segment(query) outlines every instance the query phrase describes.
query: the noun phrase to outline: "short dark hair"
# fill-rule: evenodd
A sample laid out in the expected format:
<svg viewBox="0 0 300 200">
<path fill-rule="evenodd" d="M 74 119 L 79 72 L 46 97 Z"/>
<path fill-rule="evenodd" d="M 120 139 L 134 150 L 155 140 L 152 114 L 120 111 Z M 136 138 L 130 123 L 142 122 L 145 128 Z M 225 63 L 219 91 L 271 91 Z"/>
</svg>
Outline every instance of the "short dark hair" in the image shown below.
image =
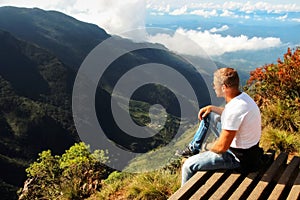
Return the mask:
<svg viewBox="0 0 300 200">
<path fill-rule="evenodd" d="M 215 70 L 214 77 L 221 83 L 219 84 L 224 84 L 226 87 L 239 88 L 239 78 L 238 74 L 236 70 L 232 68 L 221 68 L 216 71 Z"/>
</svg>

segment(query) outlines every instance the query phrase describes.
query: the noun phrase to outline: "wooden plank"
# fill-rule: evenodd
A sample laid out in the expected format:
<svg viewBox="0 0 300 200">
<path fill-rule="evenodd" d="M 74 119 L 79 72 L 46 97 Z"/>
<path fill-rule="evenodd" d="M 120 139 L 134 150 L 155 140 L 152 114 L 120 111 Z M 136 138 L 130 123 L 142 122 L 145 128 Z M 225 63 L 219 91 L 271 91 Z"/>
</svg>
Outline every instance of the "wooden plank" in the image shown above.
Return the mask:
<svg viewBox="0 0 300 200">
<path fill-rule="evenodd" d="M 287 198 L 287 200 L 299 200 L 300 198 L 300 172 L 298 172 L 298 175 L 289 194 Z"/>
<path fill-rule="evenodd" d="M 265 173 L 261 179 L 251 193 L 248 199 L 259 199 L 263 194 L 265 190 L 269 184 L 276 176 L 282 167 L 283 166 L 286 164 L 287 158 L 288 157 L 287 153 L 280 153 L 280 154 L 276 159 Z"/>
<path fill-rule="evenodd" d="M 197 189 L 201 187 L 210 176 L 212 175 L 213 171 L 199 171 L 193 176 L 180 188 L 168 199 L 171 200 L 185 200 L 187 199 L 194 194 Z"/>
<path fill-rule="evenodd" d="M 249 187 L 253 182 L 259 175 L 259 172 L 253 172 L 251 173 L 246 177 L 244 179 L 237 189 L 235 191 L 229 198 L 229 200 L 235 200 L 240 199 L 245 192 L 249 189 Z"/>
<path fill-rule="evenodd" d="M 233 186 L 236 181 L 241 177 L 242 177 L 242 174 L 240 173 L 232 173 L 223 183 L 213 194 L 210 198 L 212 200 L 219 200 L 225 197 L 225 196 Z"/>
<path fill-rule="evenodd" d="M 268 199 L 271 200 L 278 199 L 281 197 L 285 187 L 287 186 L 289 182 L 297 172 L 299 169 L 300 158 L 295 156 L 289 164 L 281 176 L 278 182 L 270 195 Z"/>
<path fill-rule="evenodd" d="M 264 159 L 265 162 L 262 168 L 258 171 L 250 173 L 246 176 L 235 190 L 234 192 L 228 199 L 232 200 L 241 199 L 242 199 L 248 196 L 254 188 L 257 180 L 257 183 L 259 178 L 259 177 L 264 174 L 268 167 L 273 163 L 275 155 L 275 151 L 271 150 L 270 150 L 263 156 L 265 156 Z"/>
<path fill-rule="evenodd" d="M 190 198 L 190 200 L 197 200 L 201 199 L 204 195 L 208 195 L 210 190 L 217 187 L 216 186 L 217 182 L 221 180 L 223 176 L 223 178 L 228 175 L 228 172 L 227 175 L 223 172 L 215 172 L 206 182 L 206 183 L 199 188 Z"/>
</svg>

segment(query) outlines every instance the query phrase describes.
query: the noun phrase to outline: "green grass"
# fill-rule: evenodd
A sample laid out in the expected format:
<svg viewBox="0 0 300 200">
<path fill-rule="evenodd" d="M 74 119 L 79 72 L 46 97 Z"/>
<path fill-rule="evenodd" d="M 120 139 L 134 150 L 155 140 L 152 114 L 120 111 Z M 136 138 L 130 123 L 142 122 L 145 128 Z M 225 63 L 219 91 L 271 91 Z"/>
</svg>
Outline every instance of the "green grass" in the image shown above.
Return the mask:
<svg viewBox="0 0 300 200">
<path fill-rule="evenodd" d="M 277 151 L 277 152 L 281 152 L 283 151 L 288 153 L 299 154 L 300 152 L 300 137 L 299 133 L 293 133 L 268 126 L 264 128 L 260 144 L 265 150 L 269 149 L 273 149 Z"/>
<path fill-rule="evenodd" d="M 91 200 L 102 199 L 102 200 L 119 198 L 124 199 L 133 199 L 150 200 L 154 199 L 161 200 L 165 200 L 177 190 L 180 186 L 180 180 L 179 173 L 172 173 L 167 170 L 160 170 L 146 173 L 132 174 L 124 172 L 114 172 L 103 182 L 103 186 L 99 192 L 87 199 Z"/>
</svg>

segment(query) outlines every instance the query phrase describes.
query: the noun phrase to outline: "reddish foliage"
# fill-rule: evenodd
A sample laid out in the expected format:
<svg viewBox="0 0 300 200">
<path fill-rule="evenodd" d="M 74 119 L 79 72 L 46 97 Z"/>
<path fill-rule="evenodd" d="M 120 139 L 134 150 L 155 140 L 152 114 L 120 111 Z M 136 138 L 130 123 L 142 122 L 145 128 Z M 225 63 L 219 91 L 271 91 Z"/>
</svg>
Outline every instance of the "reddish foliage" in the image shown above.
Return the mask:
<svg viewBox="0 0 300 200">
<path fill-rule="evenodd" d="M 259 106 L 263 114 L 265 120 L 265 124 L 271 125 L 278 128 L 294 132 L 300 130 L 300 117 L 299 119 L 300 103 L 299 97 L 300 91 L 300 46 L 293 51 L 289 47 L 282 60 L 278 59 L 276 64 L 268 64 L 251 71 L 249 79 L 245 88 L 247 91 L 254 99 Z"/>
<path fill-rule="evenodd" d="M 283 62 L 279 57 L 276 64 L 268 64 L 254 70 L 250 72 L 250 77 L 247 83 L 248 88 L 255 93 L 256 99 L 261 99 L 265 100 L 274 98 L 283 100 L 289 98 L 294 100 L 299 97 L 300 89 L 300 48 L 298 48 L 293 52 L 289 47 L 286 54 L 282 57 L 284 58 Z"/>
</svg>

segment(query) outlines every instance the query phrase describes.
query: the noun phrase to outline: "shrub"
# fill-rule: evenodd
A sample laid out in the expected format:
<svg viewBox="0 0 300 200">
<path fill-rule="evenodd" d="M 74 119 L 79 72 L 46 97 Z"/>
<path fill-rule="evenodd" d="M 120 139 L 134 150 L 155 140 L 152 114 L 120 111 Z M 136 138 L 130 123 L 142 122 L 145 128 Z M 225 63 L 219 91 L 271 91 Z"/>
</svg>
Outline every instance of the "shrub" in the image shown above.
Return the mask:
<svg viewBox="0 0 300 200">
<path fill-rule="evenodd" d="M 39 154 L 39 158 L 26 169 L 28 179 L 25 183 L 23 190 L 20 196 L 20 199 L 82 199 L 87 197 L 99 190 L 101 185 L 101 179 L 105 179 L 108 173 L 107 168 L 104 164 L 108 160 L 104 151 L 100 150 L 90 153 L 88 146 L 83 143 L 78 143 L 73 146 L 61 156 L 52 156 L 50 149 Z"/>
<path fill-rule="evenodd" d="M 248 93 L 252 96 L 259 106 L 263 114 L 263 126 L 269 125 L 282 130 L 288 130 L 292 132 L 298 132 L 300 127 L 299 111 L 300 109 L 300 60 L 300 46 L 293 51 L 289 48 L 283 56 L 284 60 L 278 59 L 276 64 L 268 64 L 262 67 L 256 69 L 250 73 L 250 77 L 245 88 Z"/>
<path fill-rule="evenodd" d="M 44 197 L 48 197 L 59 196 L 61 188 L 60 181 L 60 175 L 62 171 L 59 167 L 59 156 L 52 156 L 51 151 L 47 150 L 39 154 L 39 158 L 32 164 L 26 170 L 28 178 L 25 183 L 23 191 L 19 199 L 39 199 Z"/>
<path fill-rule="evenodd" d="M 261 109 L 262 115 L 262 124 L 264 129 L 261 142 L 262 146 L 280 151 L 291 152 L 300 152 L 299 144 L 300 118 L 300 59 L 300 46 L 293 51 L 289 47 L 282 60 L 278 59 L 276 64 L 268 64 L 256 69 L 250 73 L 250 77 L 246 86 L 245 89 L 254 99 Z"/>
<path fill-rule="evenodd" d="M 273 128 L 269 126 L 264 129 L 263 134 L 261 140 L 262 147 L 265 149 L 272 149 L 278 151 L 284 151 L 290 153 L 296 152 L 300 152 L 300 138 L 299 134 L 293 134 L 286 131 L 281 130 Z"/>
</svg>

